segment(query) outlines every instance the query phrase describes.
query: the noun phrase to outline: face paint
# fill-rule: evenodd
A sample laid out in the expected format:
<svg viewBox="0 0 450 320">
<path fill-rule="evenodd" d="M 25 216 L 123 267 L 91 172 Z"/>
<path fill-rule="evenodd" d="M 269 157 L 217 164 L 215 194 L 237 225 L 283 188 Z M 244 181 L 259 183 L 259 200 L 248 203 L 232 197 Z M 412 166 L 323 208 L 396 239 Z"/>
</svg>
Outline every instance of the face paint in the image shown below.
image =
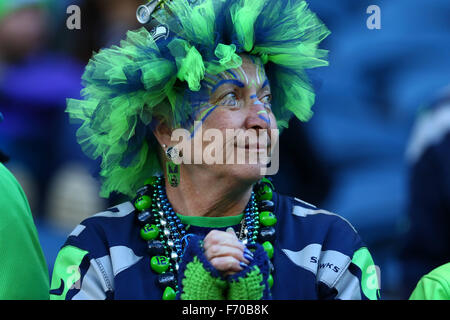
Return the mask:
<svg viewBox="0 0 450 320">
<path fill-rule="evenodd" d="M 266 124 L 267 122 L 270 128 L 270 118 L 271 117 L 267 118 L 261 115 L 264 114 L 268 114 L 266 110 L 262 110 L 258 112 L 257 113 L 259 118 L 266 122 Z"/>
<path fill-rule="evenodd" d="M 215 92 L 217 88 L 218 88 L 222 85 L 226 83 L 231 83 L 241 88 L 245 87 L 245 84 L 238 80 L 232 79 L 224 79 L 226 80 L 222 80 L 213 87 L 211 91 L 211 94 Z"/>
<path fill-rule="evenodd" d="M 200 122 L 192 131 L 190 137 L 192 139 L 194 137 L 195 133 L 202 124 L 206 119 L 218 106 L 219 105 L 215 105 L 215 106 L 210 107 L 202 112 L 201 116 L 200 117 Z"/>
<path fill-rule="evenodd" d="M 243 66 L 238 66 L 240 67 L 236 69 L 238 72 L 241 78 L 245 80 L 244 82 L 245 84 L 249 84 L 248 78 L 245 72 L 242 67 Z"/>
<path fill-rule="evenodd" d="M 271 123 L 269 118 L 266 118 L 260 115 L 258 117 L 264 121 L 270 126 Z"/>
<path fill-rule="evenodd" d="M 195 111 L 194 115 L 191 118 L 191 133 L 192 138 L 198 128 L 194 128 L 194 121 L 200 121 L 202 124 L 214 110 L 219 106 L 237 108 L 239 103 L 243 103 L 244 99 L 237 99 L 237 98 L 234 92 L 228 92 L 221 98 L 215 101 L 215 105 L 211 105 L 210 98 L 222 85 L 231 84 L 239 88 L 244 88 L 246 85 L 250 88 L 261 89 L 269 85 L 267 78 L 264 71 L 264 66 L 260 58 L 249 55 L 250 59 L 255 66 L 255 75 L 253 76 L 247 75 L 245 70 L 241 66 L 235 69 L 229 69 L 215 75 L 205 74 L 205 76 L 201 83 L 202 87 L 205 91 L 205 97 L 201 97 L 192 104 Z M 252 104 L 264 106 L 264 108 L 270 109 L 270 103 L 263 103 L 255 93 L 249 97 L 253 100 L 256 99 Z M 261 119 L 270 124 L 270 117 L 263 116 L 262 114 L 257 114 Z M 262 85 L 261 84 L 262 79 L 265 79 Z"/>
</svg>

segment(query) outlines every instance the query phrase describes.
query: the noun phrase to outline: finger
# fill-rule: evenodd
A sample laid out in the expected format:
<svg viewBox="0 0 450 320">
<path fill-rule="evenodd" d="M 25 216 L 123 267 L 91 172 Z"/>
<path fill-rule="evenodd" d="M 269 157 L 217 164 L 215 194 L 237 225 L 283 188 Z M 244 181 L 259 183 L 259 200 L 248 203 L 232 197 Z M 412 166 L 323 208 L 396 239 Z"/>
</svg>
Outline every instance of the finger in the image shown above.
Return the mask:
<svg viewBox="0 0 450 320">
<path fill-rule="evenodd" d="M 238 238 L 236 234 L 236 233 L 232 227 L 228 227 L 226 230 L 226 232 L 231 233 L 229 234 L 233 235 L 233 239 L 234 237 L 237 241 L 238 239 Z"/>
<path fill-rule="evenodd" d="M 231 232 L 227 232 L 215 230 L 214 230 L 207 234 L 208 235 L 204 238 L 203 245 L 204 250 L 208 250 L 210 246 L 217 245 L 228 246 L 237 248 L 243 251 L 246 247 L 235 237 L 236 236 L 231 234 Z"/>
<path fill-rule="evenodd" d="M 244 262 L 248 264 L 249 262 L 253 260 L 253 254 L 238 238 L 236 234 L 236 233 L 232 227 L 230 227 L 226 229 L 226 232 L 228 232 L 233 235 L 233 237 L 243 245 L 243 250 L 244 248 L 243 254 Z"/>
<path fill-rule="evenodd" d="M 247 264 L 249 264 L 252 257 L 251 258 L 248 254 L 247 256 L 244 251 L 239 248 L 229 246 L 221 245 L 212 245 L 206 250 L 205 251 L 205 255 L 208 260 L 212 260 L 213 258 L 218 257 L 231 256 L 238 260 L 239 260 Z"/>
<path fill-rule="evenodd" d="M 243 270 L 247 265 L 235 258 L 231 256 L 227 256 L 223 257 L 216 257 L 211 259 L 210 262 L 213 266 L 213 267 L 222 272 L 238 272 Z"/>
</svg>

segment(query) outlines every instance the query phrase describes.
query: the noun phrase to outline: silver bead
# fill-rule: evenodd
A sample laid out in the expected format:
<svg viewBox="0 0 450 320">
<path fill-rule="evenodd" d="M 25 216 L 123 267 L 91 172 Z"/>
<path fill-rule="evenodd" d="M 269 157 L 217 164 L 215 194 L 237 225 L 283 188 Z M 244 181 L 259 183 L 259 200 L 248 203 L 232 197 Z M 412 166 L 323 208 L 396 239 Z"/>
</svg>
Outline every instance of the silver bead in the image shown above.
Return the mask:
<svg viewBox="0 0 450 320">
<path fill-rule="evenodd" d="M 245 245 L 247 245 L 248 241 L 248 239 L 246 238 L 242 240 L 242 243 Z"/>
<path fill-rule="evenodd" d="M 166 220 L 164 219 L 160 219 L 160 223 L 162 227 L 165 227 L 167 224 Z"/>
<path fill-rule="evenodd" d="M 175 260 L 178 259 L 178 254 L 174 251 L 172 251 L 171 256 L 170 255 L 171 259 Z"/>
<path fill-rule="evenodd" d="M 164 229 L 163 232 L 163 233 L 167 238 L 170 234 L 170 231 L 168 229 Z"/>
<path fill-rule="evenodd" d="M 169 247 L 173 247 L 174 245 L 174 244 L 173 240 L 169 239 L 168 241 L 167 239 L 167 244 Z"/>
</svg>

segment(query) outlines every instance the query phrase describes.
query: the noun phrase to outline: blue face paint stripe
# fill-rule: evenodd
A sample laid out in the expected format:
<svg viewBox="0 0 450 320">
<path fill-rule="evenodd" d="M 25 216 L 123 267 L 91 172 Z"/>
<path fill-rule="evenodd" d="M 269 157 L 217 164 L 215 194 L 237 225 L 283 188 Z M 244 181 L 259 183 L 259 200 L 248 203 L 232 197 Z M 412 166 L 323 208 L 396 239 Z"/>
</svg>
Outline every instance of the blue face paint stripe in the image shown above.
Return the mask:
<svg viewBox="0 0 450 320">
<path fill-rule="evenodd" d="M 215 76 L 222 80 L 226 79 L 220 74 L 222 73 L 219 73 Z"/>
<path fill-rule="evenodd" d="M 266 118 L 261 115 L 258 115 L 258 117 L 267 123 L 270 124 L 270 120 Z"/>
<path fill-rule="evenodd" d="M 215 105 L 204 115 L 200 121 L 200 123 L 196 126 L 191 134 L 190 138 L 194 138 L 193 137 L 195 133 L 198 129 L 203 123 L 206 119 L 218 106 L 219 105 Z"/>
<path fill-rule="evenodd" d="M 202 85 L 207 88 L 211 89 L 217 82 L 212 80 L 205 77 L 202 81 Z"/>
<path fill-rule="evenodd" d="M 263 88 L 268 85 L 269 85 L 269 82 L 267 78 L 263 83 L 262 87 L 260 88 Z"/>
<path fill-rule="evenodd" d="M 257 98 L 257 95 L 255 94 L 253 95 L 251 95 L 250 98 L 253 99 Z"/>
<path fill-rule="evenodd" d="M 234 79 L 238 79 L 239 78 L 235 75 L 237 74 L 235 74 L 230 70 L 226 70 L 226 72 L 230 73 L 233 77 Z"/>
<path fill-rule="evenodd" d="M 208 111 L 203 117 L 201 120 L 203 122 L 215 109 L 219 106 L 217 105 L 216 105 Z"/>
<path fill-rule="evenodd" d="M 216 84 L 213 88 L 211 93 L 214 93 L 217 88 L 226 83 L 232 83 L 241 88 L 245 87 L 245 86 L 241 81 L 232 79 L 225 79 Z"/>
<path fill-rule="evenodd" d="M 223 77 L 217 77 L 221 74 L 214 75 L 210 75 L 212 74 L 205 73 L 204 79 L 209 79 L 209 81 L 213 83 L 217 83 L 218 81 L 223 80 Z"/>
</svg>

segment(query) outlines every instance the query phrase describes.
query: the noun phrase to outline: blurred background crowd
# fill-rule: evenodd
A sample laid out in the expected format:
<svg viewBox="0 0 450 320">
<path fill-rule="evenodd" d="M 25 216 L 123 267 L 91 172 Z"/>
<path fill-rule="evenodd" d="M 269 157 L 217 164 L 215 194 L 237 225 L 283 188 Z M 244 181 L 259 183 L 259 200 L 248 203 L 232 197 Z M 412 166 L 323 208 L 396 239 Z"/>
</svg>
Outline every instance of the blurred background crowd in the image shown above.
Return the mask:
<svg viewBox="0 0 450 320">
<path fill-rule="evenodd" d="M 313 119 L 307 123 L 291 121 L 290 128 L 282 134 L 280 145 L 280 171 L 273 179 L 279 192 L 294 196 L 341 215 L 352 223 L 368 246 L 381 272 L 381 292 L 384 299 L 406 299 L 422 275 L 450 260 L 450 86 L 450 2 L 446 0 L 421 1 L 417 0 L 375 1 L 357 0 L 323 1 L 308 0 L 310 6 L 333 32 L 321 45 L 330 51 L 330 66 L 314 70 L 310 73 L 317 95 Z M 0 158 L 16 177 L 27 194 L 50 273 L 59 249 L 72 229 L 83 219 L 115 203 L 118 199 L 100 199 L 98 179 L 99 160 L 87 159 L 76 142 L 76 124 L 70 124 L 64 111 L 66 98 L 80 98 L 82 70 L 95 50 L 120 42 L 127 30 L 140 27 L 135 17 L 136 8 L 147 1 L 141 0 L 0 0 L 0 111 L 5 119 L 0 124 Z M 381 29 L 368 29 L 366 22 L 370 15 L 366 10 L 370 5 L 378 5 L 381 10 Z M 72 12 L 66 12 L 69 5 L 78 5 L 81 13 L 81 29 L 69 29 L 66 23 Z"/>
</svg>

